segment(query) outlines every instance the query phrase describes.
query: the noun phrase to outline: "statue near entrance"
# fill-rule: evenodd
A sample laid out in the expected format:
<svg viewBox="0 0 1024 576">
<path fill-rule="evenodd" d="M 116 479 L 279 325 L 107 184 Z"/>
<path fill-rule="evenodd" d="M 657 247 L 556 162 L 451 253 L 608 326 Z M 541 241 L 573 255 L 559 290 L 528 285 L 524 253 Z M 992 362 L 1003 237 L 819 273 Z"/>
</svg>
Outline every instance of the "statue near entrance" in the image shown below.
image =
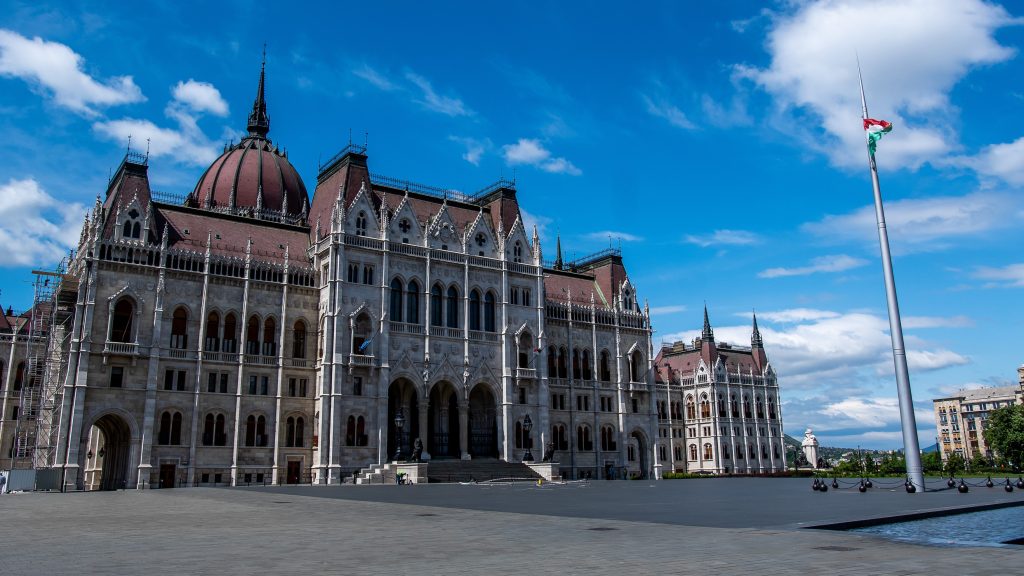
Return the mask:
<svg viewBox="0 0 1024 576">
<path fill-rule="evenodd" d="M 413 448 L 409 460 L 406 462 L 415 463 L 421 463 L 422 461 L 423 444 L 421 438 L 416 438 L 414 442 Z"/>
<path fill-rule="evenodd" d="M 552 441 L 548 441 L 545 446 L 542 462 L 550 462 L 553 460 L 554 452 L 554 444 Z"/>
<path fill-rule="evenodd" d="M 803 441 L 801 445 L 801 452 L 797 456 L 802 455 L 804 457 L 804 461 L 810 466 L 817 466 L 819 461 L 818 452 L 819 443 L 812 431 L 809 427 L 805 432 Z"/>
</svg>

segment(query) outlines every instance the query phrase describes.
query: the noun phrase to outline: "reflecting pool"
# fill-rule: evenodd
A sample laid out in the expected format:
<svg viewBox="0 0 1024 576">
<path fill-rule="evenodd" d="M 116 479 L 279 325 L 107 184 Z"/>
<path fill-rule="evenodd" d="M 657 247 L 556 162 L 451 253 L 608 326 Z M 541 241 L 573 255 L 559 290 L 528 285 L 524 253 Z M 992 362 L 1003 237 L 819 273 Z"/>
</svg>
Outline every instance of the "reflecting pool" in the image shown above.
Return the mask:
<svg viewBox="0 0 1024 576">
<path fill-rule="evenodd" d="M 899 541 L 939 546 L 951 546 L 1018 547 L 1013 543 L 1024 544 L 1024 507 L 1015 506 L 1005 508 L 945 516 L 852 529 L 851 532 L 879 535 L 886 538 Z"/>
</svg>

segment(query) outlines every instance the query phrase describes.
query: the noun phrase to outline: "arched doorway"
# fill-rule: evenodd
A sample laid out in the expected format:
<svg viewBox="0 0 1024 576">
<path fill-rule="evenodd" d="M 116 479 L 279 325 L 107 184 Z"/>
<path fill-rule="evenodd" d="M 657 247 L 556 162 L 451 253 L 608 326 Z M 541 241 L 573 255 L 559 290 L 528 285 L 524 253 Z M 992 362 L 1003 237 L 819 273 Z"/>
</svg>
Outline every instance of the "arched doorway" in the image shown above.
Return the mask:
<svg viewBox="0 0 1024 576">
<path fill-rule="evenodd" d="M 387 452 L 385 456 L 389 460 L 395 455 L 397 447 L 400 441 L 403 458 L 408 458 L 411 453 L 412 444 L 419 434 L 419 414 L 417 393 L 413 383 L 405 379 L 399 379 L 390 384 L 388 392 L 387 441 Z M 400 440 L 398 437 L 395 418 L 400 408 L 402 412 L 404 421 Z"/>
<path fill-rule="evenodd" d="M 97 487 L 101 490 L 114 490 L 128 487 L 131 441 L 131 431 L 129 425 L 122 417 L 112 414 L 107 414 L 96 420 L 90 430 L 90 449 L 86 456 L 90 459 L 95 458 L 95 467 L 100 473 L 100 479 L 93 479 L 92 485 Z"/>
<path fill-rule="evenodd" d="M 649 448 L 645 435 L 639 430 L 635 430 L 631 433 L 631 437 L 636 441 L 638 453 L 638 458 L 641 478 L 645 479 L 649 477 Z"/>
<path fill-rule="evenodd" d="M 430 454 L 432 459 L 457 458 L 461 457 L 460 446 L 460 433 L 458 407 L 458 394 L 453 385 L 448 382 L 439 382 L 432 387 L 429 398 L 427 450 Z"/>
<path fill-rule="evenodd" d="M 468 416 L 469 424 L 469 454 L 475 458 L 496 458 L 498 454 L 498 443 L 496 413 L 496 405 L 494 396 L 486 385 L 479 384 L 474 387 L 469 396 L 469 412 Z"/>
</svg>

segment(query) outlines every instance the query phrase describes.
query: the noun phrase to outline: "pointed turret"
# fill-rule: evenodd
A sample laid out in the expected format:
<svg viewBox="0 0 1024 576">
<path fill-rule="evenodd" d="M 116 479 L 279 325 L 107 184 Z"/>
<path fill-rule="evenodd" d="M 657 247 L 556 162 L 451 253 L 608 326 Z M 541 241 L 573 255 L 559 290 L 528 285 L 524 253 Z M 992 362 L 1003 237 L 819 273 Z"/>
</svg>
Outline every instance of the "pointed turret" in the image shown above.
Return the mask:
<svg viewBox="0 0 1024 576">
<path fill-rule="evenodd" d="M 752 348 L 759 348 L 763 347 L 763 342 L 758 326 L 756 316 L 754 312 L 753 317 L 751 343 Z"/>
<path fill-rule="evenodd" d="M 263 59 L 257 93 L 252 110 L 249 115 L 247 129 L 250 136 L 256 137 L 265 138 L 269 131 L 269 118 L 266 111 L 265 92 L 265 50 Z"/>
<path fill-rule="evenodd" d="M 560 241 L 560 234 L 556 236 L 556 258 L 553 266 L 555 270 L 563 270 L 563 264 L 562 251 Z"/>
<path fill-rule="evenodd" d="M 704 310 L 704 320 L 702 333 L 701 337 L 702 341 L 714 341 L 714 335 L 709 320 L 708 311 L 705 303 Z"/>
<path fill-rule="evenodd" d="M 763 341 L 757 324 L 756 313 L 753 316 L 751 341 L 752 357 L 759 373 L 763 373 L 768 364 L 767 356 L 763 346 Z"/>
<path fill-rule="evenodd" d="M 718 358 L 717 347 L 715 343 L 713 331 L 711 327 L 706 304 L 704 305 L 704 323 L 701 337 L 699 342 L 701 351 L 701 356 L 707 366 L 714 366 Z"/>
</svg>

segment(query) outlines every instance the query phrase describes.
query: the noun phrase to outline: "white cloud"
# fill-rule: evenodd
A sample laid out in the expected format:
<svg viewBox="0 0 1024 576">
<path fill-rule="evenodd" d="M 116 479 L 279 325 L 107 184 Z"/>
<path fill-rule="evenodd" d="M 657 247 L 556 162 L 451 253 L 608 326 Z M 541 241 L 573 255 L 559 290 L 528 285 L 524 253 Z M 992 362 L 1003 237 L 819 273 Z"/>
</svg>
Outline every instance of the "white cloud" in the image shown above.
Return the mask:
<svg viewBox="0 0 1024 576">
<path fill-rule="evenodd" d="M 533 228 L 537 227 L 538 235 L 543 240 L 547 240 L 547 228 L 553 221 L 551 218 L 529 212 L 520 207 L 520 213 L 523 220 L 523 224 L 528 233 L 532 233 Z"/>
<path fill-rule="evenodd" d="M 739 95 L 735 96 L 727 106 L 720 104 L 708 94 L 703 94 L 701 101 L 701 105 L 704 117 L 710 124 L 722 128 L 751 125 L 752 119 L 748 112 L 745 98 Z"/>
<path fill-rule="evenodd" d="M 879 428 L 900 422 L 898 398 L 890 397 L 880 398 L 848 398 L 829 404 L 822 409 L 821 413 L 834 419 L 828 426 L 832 429 L 839 429 L 849 427 L 872 427 Z"/>
<path fill-rule="evenodd" d="M 481 158 L 485 152 L 493 146 L 489 139 L 479 140 L 468 137 L 459 137 L 452 135 L 448 140 L 462 144 L 466 150 L 462 158 L 473 165 L 478 166 Z"/>
<path fill-rule="evenodd" d="M 652 316 L 667 315 L 683 312 L 687 310 L 687 306 L 683 305 L 669 305 L 665 306 L 655 306 L 650 308 L 650 313 Z"/>
<path fill-rule="evenodd" d="M 796 9 L 791 13 L 776 16 L 766 42 L 772 64 L 766 69 L 742 67 L 737 69 L 773 96 L 783 116 L 794 116 L 779 123 L 779 128 L 795 136 L 805 145 L 827 155 L 838 166 L 862 166 L 866 163 L 865 141 L 859 117 L 860 104 L 855 53 L 860 55 L 871 116 L 894 121 L 895 130 L 881 145 L 880 162 L 912 168 L 941 158 L 957 148 L 955 129 L 956 110 L 949 101 L 950 90 L 975 67 L 1012 59 L 1016 51 L 996 42 L 995 34 L 998 29 L 1018 22 L 1002 7 L 978 0 L 869 0 L 855 3 L 848 0 L 788 3 Z M 808 111 L 815 121 L 811 129 L 802 129 L 796 118 Z"/>
<path fill-rule="evenodd" d="M 503 146 L 503 155 L 506 162 L 510 165 L 517 165 L 522 164 L 535 166 L 545 171 L 553 173 L 562 173 L 577 176 L 583 172 L 565 158 L 558 157 L 552 158 L 551 153 L 537 139 L 520 138 L 516 143 Z"/>
<path fill-rule="evenodd" d="M 986 284 L 986 287 L 1024 287 L 1024 263 L 1015 263 L 1000 268 L 992 267 L 979 267 L 971 274 L 976 278 L 992 281 Z"/>
<path fill-rule="evenodd" d="M 886 222 L 894 251 L 905 253 L 917 251 L 930 251 L 951 247 L 954 239 L 979 235 L 998 229 L 1017 226 L 1018 221 L 1006 215 L 1019 211 L 1022 201 L 1012 195 L 984 192 L 976 192 L 962 196 L 945 196 L 899 200 L 886 203 Z M 850 241 L 861 243 L 877 243 L 877 225 L 874 205 L 867 205 L 852 212 L 841 215 L 827 215 L 820 221 L 803 224 L 802 229 L 828 242 L 836 243 Z"/>
<path fill-rule="evenodd" d="M 684 239 L 685 242 L 697 245 L 703 247 L 727 245 L 751 245 L 761 243 L 761 238 L 756 234 L 750 231 L 722 229 L 717 230 L 710 234 L 698 235 L 687 235 Z"/>
<path fill-rule="evenodd" d="M 393 91 L 399 88 L 398 86 L 381 73 L 364 63 L 361 67 L 351 70 L 354 75 L 368 82 L 377 88 L 384 91 Z"/>
<path fill-rule="evenodd" d="M 625 232 L 606 230 L 586 234 L 584 237 L 590 240 L 596 240 L 617 239 L 628 242 L 638 242 L 643 241 L 643 237 Z"/>
<path fill-rule="evenodd" d="M 840 316 L 839 312 L 802 308 L 773 311 L 759 313 L 762 319 L 775 322 L 786 323 L 790 323 L 803 322 L 811 320 L 819 320 L 829 318 L 835 318 Z"/>
<path fill-rule="evenodd" d="M 993 144 L 984 148 L 975 156 L 952 159 L 950 164 L 966 166 L 972 168 L 980 174 L 999 178 L 1012 185 L 1024 185 L 1024 136 L 1010 143 Z"/>
<path fill-rule="evenodd" d="M 960 315 L 951 317 L 919 316 L 905 316 L 901 318 L 902 326 L 907 329 L 940 328 L 952 328 L 973 326 L 973 322 L 970 318 Z"/>
<path fill-rule="evenodd" d="M 114 77 L 105 82 L 99 82 L 82 70 L 84 59 L 67 45 L 46 41 L 39 37 L 30 39 L 6 29 L 0 29 L 0 76 L 19 78 L 52 97 L 57 104 L 84 115 L 92 116 L 96 114 L 95 107 L 109 106 L 142 101 L 146 99 L 130 75 Z"/>
<path fill-rule="evenodd" d="M 222 97 L 218 89 L 210 83 L 190 79 L 186 82 L 178 82 L 173 91 L 174 99 L 188 106 L 197 112 L 209 112 L 218 116 L 226 116 L 229 111 L 228 104 Z"/>
<path fill-rule="evenodd" d="M 671 125 L 683 129 L 692 130 L 698 127 L 687 118 L 684 112 L 674 105 L 663 98 L 659 98 L 655 101 L 650 97 L 646 95 L 642 95 L 647 111 L 652 115 L 664 119 Z"/>
<path fill-rule="evenodd" d="M 412 72 L 407 72 L 404 77 L 422 91 L 422 99 L 415 101 L 428 109 L 450 116 L 470 116 L 475 113 L 468 109 L 461 99 L 438 95 L 428 80 L 421 76 Z"/>
<path fill-rule="evenodd" d="M 77 246 L 85 209 L 81 204 L 60 201 L 46 193 L 33 178 L 19 180 L 13 179 L 0 186 L 0 245 L 17 249 L 0 250 L 0 266 L 28 266 L 55 263 L 67 254 L 68 250 Z"/>
<path fill-rule="evenodd" d="M 807 266 L 792 268 L 779 267 L 767 269 L 759 273 L 757 277 L 768 278 L 809 275 L 816 273 L 829 273 L 840 272 L 866 265 L 867 261 L 859 258 L 855 258 L 847 255 L 829 255 L 812 259 L 811 264 Z"/>
</svg>

